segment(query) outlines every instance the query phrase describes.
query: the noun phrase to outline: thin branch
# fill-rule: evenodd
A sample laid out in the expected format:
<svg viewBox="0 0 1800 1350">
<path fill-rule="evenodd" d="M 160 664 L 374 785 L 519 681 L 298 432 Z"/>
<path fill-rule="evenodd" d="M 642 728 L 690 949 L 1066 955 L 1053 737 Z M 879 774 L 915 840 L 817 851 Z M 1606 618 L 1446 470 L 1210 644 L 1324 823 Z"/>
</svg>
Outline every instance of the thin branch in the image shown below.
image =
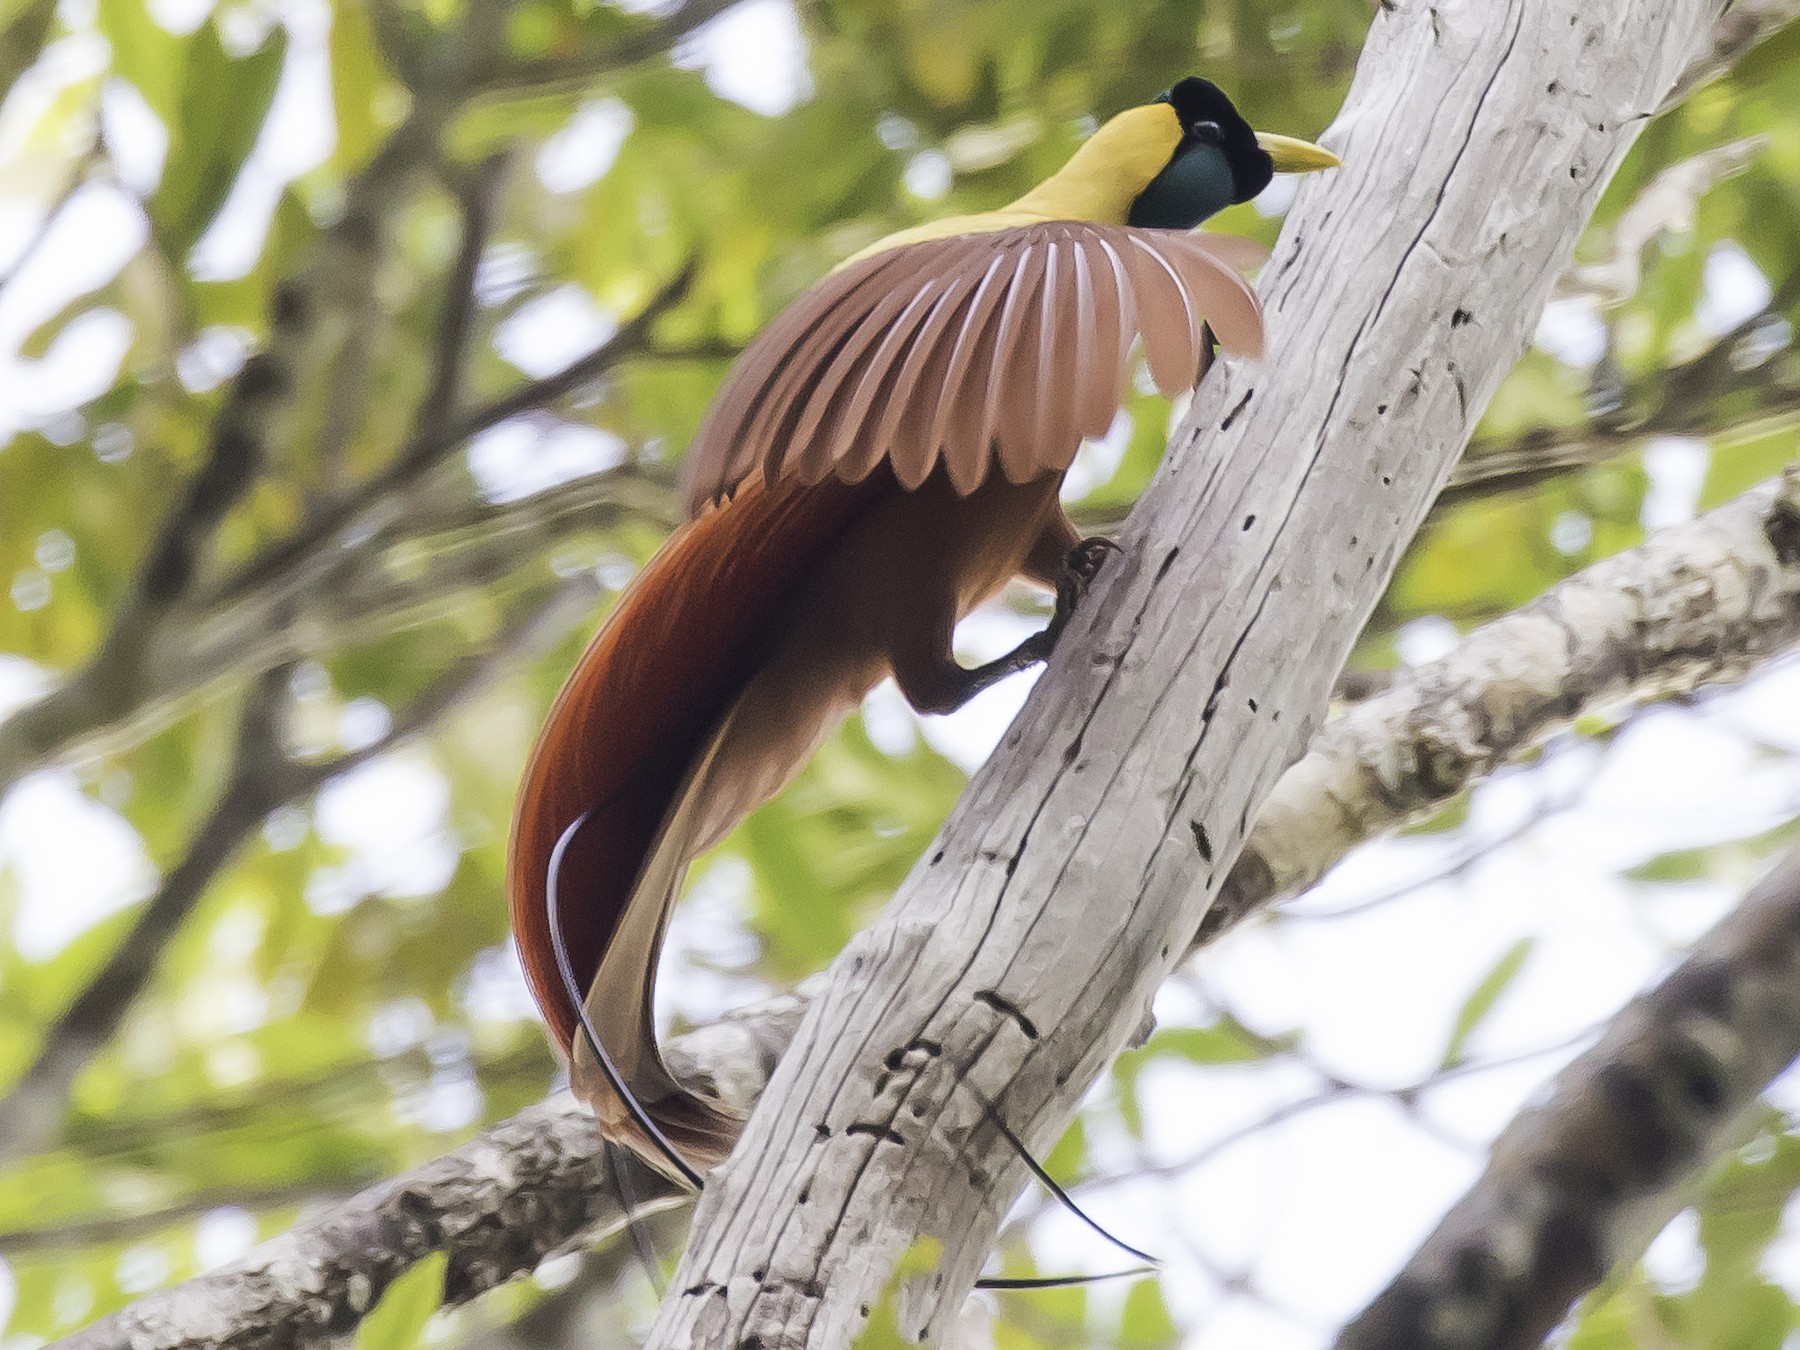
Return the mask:
<svg viewBox="0 0 1800 1350">
<path fill-rule="evenodd" d="M 299 1132 L 322 1128 L 322 1122 L 344 1118 L 393 1097 L 392 1071 L 399 1069 L 421 1079 L 432 1069 L 428 1052 L 420 1046 L 392 1055 L 335 1063 L 309 1074 L 263 1078 L 240 1094 L 206 1099 L 157 1113 L 82 1115 L 71 1119 L 59 1143 L 80 1152 L 84 1158 L 103 1162 L 141 1153 L 173 1138 L 195 1141 L 196 1154 L 204 1153 L 206 1139 L 253 1127 L 267 1139 L 272 1111 L 280 1115 L 278 1143 Z M 483 1090 L 510 1092 L 543 1082 L 551 1057 L 547 1046 L 529 1044 L 492 1058 L 478 1057 L 472 1067 Z M 36 1232 L 30 1229 L 0 1233 L 0 1252 L 17 1234 Z"/>
<path fill-rule="evenodd" d="M 506 175 L 509 157 L 504 152 L 494 154 L 461 177 L 457 192 L 463 221 L 458 256 L 447 286 L 435 347 L 435 368 L 431 386 L 420 408 L 417 435 L 422 438 L 440 435 L 462 407 L 465 371 L 478 309 L 477 274 L 492 232 L 498 196 Z"/>
<path fill-rule="evenodd" d="M 64 749 L 116 754 L 198 707 L 217 690 L 237 684 L 284 660 L 322 656 L 450 617 L 467 594 L 509 582 L 524 561 L 556 548 L 563 539 L 612 530 L 634 520 L 664 531 L 682 519 L 682 506 L 664 471 L 652 473 L 628 464 L 511 503 L 476 501 L 396 516 L 386 527 L 321 561 L 322 569 L 310 587 L 284 583 L 280 589 L 253 591 L 232 605 L 192 615 L 185 609 L 168 622 L 131 705 L 105 725 L 90 728 Z"/>
<path fill-rule="evenodd" d="M 644 29 L 611 45 L 569 55 L 510 61 L 496 65 L 482 80 L 483 90 L 504 97 L 538 96 L 552 92 L 583 88 L 603 78 L 671 51 L 681 40 L 733 7 L 740 0 L 689 0 Z"/>
<path fill-rule="evenodd" d="M 189 842 L 188 849 L 139 914 L 130 933 L 49 1030 L 32 1063 L 0 1101 L 0 1160 L 15 1159 L 39 1151 L 53 1138 L 64 1113 L 70 1087 L 95 1054 L 107 1044 L 156 971 L 161 955 L 213 881 L 276 806 L 313 792 L 330 780 L 426 729 L 516 660 L 519 651 L 539 649 L 561 634 L 569 616 L 571 598 L 589 587 L 587 582 L 561 588 L 511 624 L 486 651 L 457 663 L 398 713 L 386 733 L 366 747 L 321 761 L 299 762 L 284 757 L 279 726 L 288 704 L 286 667 L 276 667 L 262 677 L 246 702 L 232 772 L 212 811 Z"/>
<path fill-rule="evenodd" d="M 1768 305 L 1733 328 L 1699 355 L 1622 389 L 1616 409 L 1571 429 L 1533 428 L 1502 443 L 1477 442 L 1458 465 L 1438 502 L 1437 511 L 1479 497 L 1528 489 L 1556 475 L 1613 461 L 1655 437 L 1704 435 L 1715 440 L 1740 439 L 1800 419 L 1800 391 L 1784 349 L 1750 350 L 1768 326 L 1786 320 L 1800 298 L 1799 272 L 1784 279 Z"/>
<path fill-rule="evenodd" d="M 1315 1091 L 1280 1103 L 1255 1118 L 1231 1128 L 1176 1161 L 1143 1165 L 1113 1174 L 1091 1178 L 1069 1185 L 1070 1190 L 1081 1197 L 1144 1180 L 1177 1181 L 1235 1148 L 1292 1119 L 1355 1098 L 1382 1098 L 1398 1103 L 1417 1123 L 1425 1123 L 1417 1108 L 1422 1095 L 1436 1086 L 1566 1053 L 1592 1040 L 1596 1030 L 1590 1028 L 1552 1044 L 1477 1061 L 1466 1061 L 1441 1068 L 1413 1083 L 1396 1087 L 1380 1087 L 1336 1078 L 1313 1066 L 1324 1082 Z M 1018 1221 L 1026 1222 L 1052 1209 L 1049 1201 L 1040 1200 Z M 1467 1150 L 1466 1140 L 1446 1140 L 1453 1147 Z"/>
<path fill-rule="evenodd" d="M 107 632 L 86 665 L 60 687 L 0 723 L 0 793 L 80 736 L 117 719 L 133 705 L 157 633 L 168 616 L 189 597 L 224 519 L 252 488 L 282 433 L 304 379 L 330 366 L 332 351 L 359 325 L 328 322 L 333 315 L 353 315 L 370 300 L 393 217 L 411 196 L 437 151 L 439 135 L 465 94 L 468 67 L 484 63 L 499 37 L 500 6 L 474 5 L 460 28 L 443 40 L 426 89 L 368 167 L 348 185 L 343 215 L 322 237 L 304 267 L 274 289 L 268 342 L 237 375 L 215 420 L 203 460 L 158 530 Z"/>
<path fill-rule="evenodd" d="M 268 672 L 249 693 L 240 722 L 233 770 L 216 806 L 190 840 L 186 852 L 140 912 L 129 935 L 49 1030 L 34 1061 L 0 1100 L 0 1162 L 37 1152 L 53 1135 L 64 1110 L 68 1088 L 96 1052 L 108 1042 L 127 1009 L 151 977 L 161 953 L 212 880 L 279 799 L 270 799 L 282 765 L 280 724 L 287 702 L 287 668 L 281 666 Z"/>
<path fill-rule="evenodd" d="M 1620 1263 L 1633 1258 L 1682 1206 L 1698 1173 L 1742 1141 L 1745 1116 L 1767 1084 L 1800 1054 L 1800 1003 L 1792 996 L 1800 975 L 1800 852 L 1783 861 L 1735 912 L 1700 940 L 1672 976 L 1618 1014 L 1598 1044 L 1558 1076 L 1549 1098 L 1523 1112 L 1497 1141 L 1487 1170 L 1385 1291 L 1341 1334 L 1338 1350 L 1527 1350 L 1540 1344 L 1579 1296 Z"/>
<path fill-rule="evenodd" d="M 521 414 L 548 407 L 595 381 L 625 359 L 645 352 L 654 324 L 684 297 L 696 272 L 691 263 L 655 293 L 646 305 L 603 343 L 557 372 L 524 384 L 455 418 L 449 426 L 414 437 L 382 471 L 294 536 L 269 549 L 224 582 L 205 600 L 208 608 L 230 603 L 260 587 L 314 584 L 311 566 L 340 551 L 346 540 L 376 532 L 391 520 L 396 499 L 475 435 Z"/>
<path fill-rule="evenodd" d="M 353 1173 L 321 1182 L 316 1180 L 252 1189 L 221 1189 L 193 1192 L 177 1202 L 142 1211 L 67 1220 L 48 1228 L 17 1229 L 0 1232 L 0 1250 L 8 1260 L 39 1253 L 70 1253 L 86 1247 L 115 1245 L 163 1233 L 178 1224 L 197 1218 L 225 1205 L 253 1211 L 267 1211 L 293 1207 L 343 1204 L 353 1198 L 355 1188 L 369 1184 L 371 1178 Z"/>
</svg>

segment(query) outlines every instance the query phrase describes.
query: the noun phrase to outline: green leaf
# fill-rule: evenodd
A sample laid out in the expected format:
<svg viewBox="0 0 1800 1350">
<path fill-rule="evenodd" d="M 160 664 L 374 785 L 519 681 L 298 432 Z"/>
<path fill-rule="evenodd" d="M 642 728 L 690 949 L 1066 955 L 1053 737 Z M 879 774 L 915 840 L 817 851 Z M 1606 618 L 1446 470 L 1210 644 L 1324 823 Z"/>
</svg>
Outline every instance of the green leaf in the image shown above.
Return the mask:
<svg viewBox="0 0 1800 1350">
<path fill-rule="evenodd" d="M 377 106 L 388 80 L 367 6 L 359 0 L 342 0 L 333 7 L 330 45 L 332 94 L 338 136 L 332 162 L 342 172 L 353 172 L 366 164 L 380 144 L 384 127 Z"/>
<path fill-rule="evenodd" d="M 1469 820 L 1474 793 L 1466 789 L 1449 800 L 1444 806 L 1422 821 L 1403 827 L 1400 833 L 1404 836 L 1423 836 L 1446 833 L 1462 828 Z"/>
<path fill-rule="evenodd" d="M 171 128 L 170 153 L 161 184 L 150 210 L 163 248 L 174 261 L 184 261 L 224 204 L 263 125 L 282 70 L 286 46 L 286 30 L 276 29 L 257 52 L 235 60 L 225 52 L 215 23 L 207 23 L 192 40 L 177 121 Z"/>
<path fill-rule="evenodd" d="M 1083 1118 L 1078 1116 L 1054 1147 L 1040 1160 L 1045 1172 L 1066 1186 L 1080 1169 L 1086 1156 L 1087 1144 L 1085 1125 Z"/>
<path fill-rule="evenodd" d="M 1767 865 L 1771 855 L 1789 845 L 1800 831 L 1800 825 L 1788 821 L 1768 831 L 1744 839 L 1728 839 L 1712 845 L 1661 854 L 1625 871 L 1622 875 L 1634 881 L 1679 884 L 1705 879 L 1741 880 L 1747 886 Z"/>
<path fill-rule="evenodd" d="M 1658 855 L 1643 863 L 1626 870 L 1623 875 L 1630 880 L 1669 883 L 1687 883 L 1706 877 L 1711 869 L 1708 862 L 1711 850 L 1701 848 L 1674 851 Z"/>
<path fill-rule="evenodd" d="M 1174 1056 L 1198 1065 L 1223 1065 L 1255 1063 L 1268 1058 L 1275 1048 L 1260 1041 L 1234 1022 L 1222 1020 L 1207 1026 L 1166 1028 L 1158 1030 L 1136 1055 L 1143 1057 Z"/>
<path fill-rule="evenodd" d="M 563 90 L 505 101 L 477 101 L 453 121 L 447 135 L 447 142 L 452 155 L 460 160 L 472 161 L 524 136 L 536 138 L 546 136 L 562 127 L 580 104 L 580 90 Z"/>
<path fill-rule="evenodd" d="M 1298 1039 L 1292 1036 L 1262 1037 L 1227 1016 L 1205 1026 L 1160 1028 L 1142 1048 L 1120 1055 L 1114 1066 L 1114 1081 L 1118 1091 L 1117 1104 L 1123 1124 L 1135 1136 L 1142 1136 L 1142 1111 L 1138 1096 L 1138 1084 L 1143 1074 L 1154 1064 L 1175 1060 L 1206 1066 L 1255 1064 L 1292 1049 Z"/>
<path fill-rule="evenodd" d="M 854 1342 L 856 1350 L 895 1350 L 919 1342 L 916 1330 L 909 1334 L 901 1329 L 898 1319 L 901 1292 L 908 1284 L 927 1278 L 937 1271 L 942 1257 L 942 1241 L 935 1237 L 923 1236 L 915 1240 L 898 1262 L 885 1290 L 873 1307 L 861 1332 Z"/>
<path fill-rule="evenodd" d="M 354 1343 L 358 1350 L 410 1350 L 418 1344 L 427 1321 L 442 1304 L 448 1254 L 438 1251 L 428 1255 L 391 1283 L 373 1310 L 366 1316 L 357 1332 Z"/>
<path fill-rule="evenodd" d="M 165 29 L 151 16 L 146 0 L 99 0 L 96 18 L 100 30 L 110 43 L 113 72 L 133 85 L 170 132 L 172 152 L 175 138 L 182 133 L 181 103 L 184 68 L 187 62 L 186 41 Z"/>
<path fill-rule="evenodd" d="M 1161 1347 L 1174 1346 L 1181 1341 L 1180 1331 L 1173 1319 L 1163 1298 L 1159 1282 L 1154 1279 L 1141 1279 L 1132 1285 L 1126 1297 L 1120 1329 L 1119 1346 L 1126 1350 L 1157 1350 Z"/>
<path fill-rule="evenodd" d="M 1443 1066 L 1450 1067 L 1462 1062 L 1469 1038 L 1490 1013 L 1501 997 L 1522 970 L 1535 944 L 1534 938 L 1524 938 L 1509 948 L 1469 995 L 1459 1011 L 1441 1061 Z"/>
<path fill-rule="evenodd" d="M 1731 1346 L 1732 1350 L 1779 1346 L 1793 1306 L 1782 1292 L 1770 1286 L 1761 1270 L 1769 1247 L 1781 1230 L 1783 1217 L 1800 1182 L 1800 1137 L 1776 1132 L 1753 1141 L 1712 1177 L 1699 1204 L 1699 1241 L 1707 1260 L 1701 1283 L 1678 1306 L 1685 1339 L 1692 1344 Z M 1765 1123 L 1765 1130 L 1780 1131 L 1778 1119 Z"/>
<path fill-rule="evenodd" d="M 1634 1350 L 1640 1343 L 1633 1324 L 1633 1309 L 1644 1299 L 1641 1276 L 1634 1272 L 1632 1284 L 1606 1297 L 1591 1299 L 1581 1306 L 1578 1323 L 1567 1342 L 1566 1350 Z"/>
</svg>

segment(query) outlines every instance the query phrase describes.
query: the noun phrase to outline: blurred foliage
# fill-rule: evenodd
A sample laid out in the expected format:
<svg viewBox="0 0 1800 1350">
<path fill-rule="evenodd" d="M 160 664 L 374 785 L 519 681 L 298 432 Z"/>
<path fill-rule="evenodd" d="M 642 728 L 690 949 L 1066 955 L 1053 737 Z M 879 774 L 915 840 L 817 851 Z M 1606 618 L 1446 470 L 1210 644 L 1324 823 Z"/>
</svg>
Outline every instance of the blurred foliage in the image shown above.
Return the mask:
<svg viewBox="0 0 1800 1350">
<path fill-rule="evenodd" d="M 193 635 L 265 586 L 264 564 L 358 494 L 447 408 L 432 406 L 467 193 L 488 155 L 503 155 L 458 408 L 502 396 L 587 350 L 690 264 L 694 282 L 643 347 L 602 378 L 522 410 L 379 505 L 368 592 L 306 587 L 215 670 L 58 745 L 60 766 L 17 788 L 82 801 L 140 841 L 149 873 L 171 869 L 231 774 L 248 678 L 286 661 L 286 748 L 304 761 L 365 745 L 430 682 L 577 577 L 613 588 L 655 547 L 662 521 L 550 509 L 600 474 L 663 484 L 736 347 L 833 262 L 891 228 L 1005 201 L 1057 166 L 1098 119 L 1200 69 L 1224 82 L 1256 125 L 1311 136 L 1335 113 L 1370 17 L 1367 0 L 1154 0 L 1127 6 L 1080 0 L 744 0 L 707 39 L 684 34 L 683 7 L 522 0 L 483 47 L 458 0 L 13 1 L 0 10 L 0 610 L 0 699 L 12 703 L 82 667 L 132 593 L 149 538 L 202 464 L 247 355 L 274 340 L 283 283 L 328 257 L 294 396 L 180 617 Z M 539 1096 L 555 1074 L 507 954 L 501 871 L 512 791 L 533 732 L 595 616 L 586 614 L 419 740 L 357 773 L 355 793 L 282 805 L 206 890 L 111 1043 L 81 1072 L 55 1145 L 0 1171 L 0 1243 L 14 1290 L 7 1346 L 55 1336 L 279 1230 L 303 1210 L 415 1163 Z M 1647 129 L 1579 251 L 1597 265 L 1659 174 L 1729 141 L 1767 137 L 1743 173 L 1669 212 L 1626 296 L 1569 295 L 1494 403 L 1459 488 L 1415 544 L 1357 655 L 1364 668 L 1390 665 L 1413 620 L 1477 623 L 1643 535 L 1646 522 L 1720 501 L 1792 457 L 1800 387 L 1790 342 L 1800 250 L 1800 30 Z M 892 752 L 855 720 L 720 852 L 713 920 L 749 935 L 740 946 L 693 939 L 669 981 L 678 1017 L 693 1018 L 822 965 L 906 873 L 956 796 L 962 773 L 921 741 Z M 1788 1295 L 1758 1271 L 1795 1181 L 1796 1141 L 1774 1129 L 1714 1186 L 1700 1224 L 1706 1274 L 1685 1294 L 1631 1281 L 1593 1309 L 1569 1345 L 1631 1345 L 1642 1315 L 1688 1346 L 1778 1346 L 1796 1320 Z M 27 1067 L 61 1013 L 123 939 L 148 880 L 93 906 L 69 939 L 28 949 L 10 939 L 62 902 L 0 853 L 0 1091 Z M 1005 1300 L 991 1331 L 999 1346 L 1172 1345 L 1183 1329 L 1170 1289 L 1152 1280 L 1116 1294 L 1072 1288 Z M 1120 1063 L 1094 1116 L 1140 1138 L 1145 1079 L 1290 1061 L 1298 1040 L 1255 1033 L 1224 1014 L 1165 1029 Z M 434 1270 L 390 1290 L 359 1343 L 382 1347 L 461 1339 L 564 1297 L 548 1277 L 431 1321 Z M 1105 519 L 1133 501 L 1162 454 L 1169 411 L 1140 393 L 1076 508 Z M 1458 1068 L 1532 952 L 1525 942 L 1498 957 L 1444 1032 L 1444 1068 Z M 759 88 L 779 112 L 733 101 L 729 45 L 765 41 L 797 22 L 802 66 L 784 74 L 775 42 Z M 1692 849 L 1642 872 L 1644 882 L 1718 873 L 1718 858 Z M 1050 1162 L 1071 1179 L 1099 1165 L 1080 1123 Z M 1279 221 L 1247 205 L 1217 224 L 1271 242 Z M 446 536 L 494 541 L 473 565 L 419 541 Z M 1645 467 L 1650 432 L 1682 436 L 1648 451 L 1693 464 L 1691 477 Z M 1011 1240 L 1000 1258 L 1008 1274 L 1037 1268 L 1029 1243 Z M 374 814 L 389 833 L 375 844 L 346 817 Z"/>
</svg>

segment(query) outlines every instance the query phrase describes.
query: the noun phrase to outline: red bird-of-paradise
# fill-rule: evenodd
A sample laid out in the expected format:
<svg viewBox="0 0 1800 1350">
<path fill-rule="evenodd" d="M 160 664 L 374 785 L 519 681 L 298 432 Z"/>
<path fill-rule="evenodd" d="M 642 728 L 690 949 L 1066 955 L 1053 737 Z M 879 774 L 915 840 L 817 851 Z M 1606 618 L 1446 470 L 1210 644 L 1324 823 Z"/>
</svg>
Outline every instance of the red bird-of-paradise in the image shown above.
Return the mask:
<svg viewBox="0 0 1800 1350">
<path fill-rule="evenodd" d="M 676 531 L 624 594 L 562 688 L 543 729 L 519 792 L 507 877 L 512 921 L 528 981 L 578 1094 L 593 1107 L 605 1136 L 690 1182 L 729 1153 L 743 1122 L 672 1079 L 655 1040 L 651 998 L 667 920 L 689 861 L 785 785 L 830 729 L 887 675 L 919 711 L 950 711 L 1002 676 L 1043 659 L 1108 543 L 1081 539 L 1058 502 L 1062 479 L 1082 439 L 1106 433 L 1120 404 L 1135 342 L 1165 395 L 1193 386 L 1209 361 L 1206 325 L 1230 353 L 1261 353 L 1261 310 L 1239 270 L 1260 263 L 1263 250 L 1246 239 L 1192 232 L 1200 221 L 1263 190 L 1274 173 L 1334 167 L 1336 157 L 1307 143 L 1254 132 L 1218 87 L 1190 77 L 1153 103 L 1114 116 L 1056 174 L 1002 210 L 942 220 L 892 235 L 851 258 L 791 304 L 757 336 L 726 378 L 687 456 L 693 520 Z M 955 662 L 950 644 L 957 620 L 1018 576 L 1058 591 L 1052 625 L 1005 657 L 972 670 Z"/>
</svg>

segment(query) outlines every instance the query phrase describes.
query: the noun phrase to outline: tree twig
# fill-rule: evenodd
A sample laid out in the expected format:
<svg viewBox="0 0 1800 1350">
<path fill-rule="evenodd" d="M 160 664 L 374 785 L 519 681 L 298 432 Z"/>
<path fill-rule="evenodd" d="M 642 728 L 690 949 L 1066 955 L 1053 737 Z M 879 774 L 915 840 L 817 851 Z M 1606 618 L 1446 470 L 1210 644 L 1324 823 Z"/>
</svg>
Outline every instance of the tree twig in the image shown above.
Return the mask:
<svg viewBox="0 0 1800 1350">
<path fill-rule="evenodd" d="M 497 64 L 482 80 L 483 90 L 504 97 L 535 96 L 561 89 L 584 87 L 609 74 L 613 74 L 668 52 L 687 36 L 732 8 L 740 0 L 688 0 L 647 27 L 611 45 L 561 56 L 511 60 Z"/>
<path fill-rule="evenodd" d="M 209 608 L 234 602 L 258 587 L 306 586 L 316 581 L 311 569 L 322 557 L 334 555 L 348 537 L 373 534 L 390 520 L 398 496 L 439 465 L 444 458 L 479 433 L 519 415 L 551 405 L 590 384 L 625 359 L 644 353 L 654 324 L 684 297 L 696 271 L 691 263 L 656 292 L 642 309 L 606 340 L 556 373 L 528 382 L 451 420 L 447 425 L 415 436 L 380 472 L 293 537 L 268 550 L 224 582 L 205 599 Z"/>
<path fill-rule="evenodd" d="M 461 209 L 462 225 L 458 256 L 448 281 L 435 346 L 435 363 L 432 384 L 419 410 L 416 435 L 421 439 L 441 435 L 462 408 L 465 371 L 478 309 L 477 274 L 493 229 L 497 200 L 506 176 L 509 156 L 503 152 L 494 154 L 461 176 L 457 193 Z"/>
</svg>

